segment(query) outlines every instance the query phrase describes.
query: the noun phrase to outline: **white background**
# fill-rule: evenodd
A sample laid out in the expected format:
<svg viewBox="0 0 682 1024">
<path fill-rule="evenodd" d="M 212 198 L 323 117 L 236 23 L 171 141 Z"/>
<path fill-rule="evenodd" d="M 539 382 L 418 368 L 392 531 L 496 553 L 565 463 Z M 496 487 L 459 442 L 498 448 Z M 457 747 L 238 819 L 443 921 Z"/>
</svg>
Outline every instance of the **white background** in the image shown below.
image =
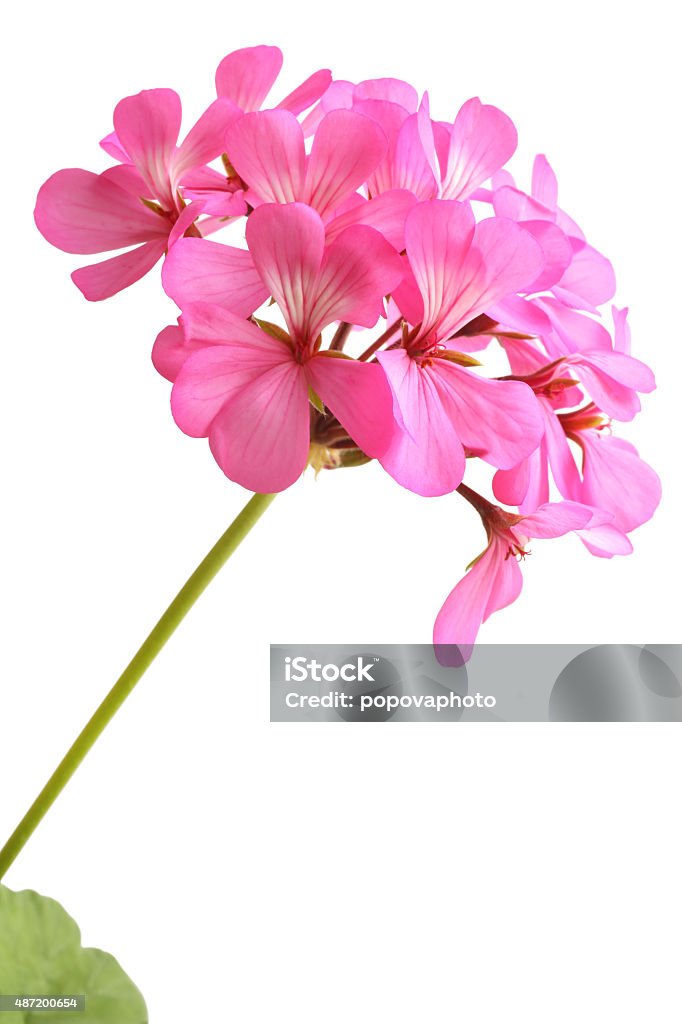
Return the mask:
<svg viewBox="0 0 682 1024">
<path fill-rule="evenodd" d="M 144 991 L 154 1024 L 195 1020 L 312 1024 L 439 1024 L 679 1022 L 680 732 L 676 726 L 317 727 L 268 725 L 269 642 L 427 642 L 440 603 L 484 541 L 476 516 L 457 496 L 429 501 L 404 492 L 374 466 L 304 479 L 279 499 L 173 639 L 6 877 L 11 888 L 33 887 L 59 899 L 82 924 L 84 942 L 112 950 Z M 229 50 L 265 41 L 286 51 L 280 96 L 321 65 L 350 80 L 394 74 L 430 91 L 435 116 L 449 119 L 471 94 L 499 105 L 515 119 L 522 140 L 511 168 L 527 187 L 533 154 L 545 151 L 559 174 L 561 203 L 617 266 L 619 304 L 630 305 L 635 354 L 653 365 L 661 385 L 627 433 L 663 477 L 665 499 L 654 521 L 635 534 L 635 555 L 610 562 L 590 558 L 575 538 L 535 544 L 521 600 L 489 622 L 480 638 L 493 642 L 679 642 L 679 229 L 678 60 L 669 3 L 524 2 L 471 5 L 267 2 L 239 5 L 198 1 L 190 5 L 140 3 L 15 5 L 5 26 L 4 99 L 2 438 L 3 442 L 0 835 L 7 834 L 177 588 L 248 497 L 218 472 L 204 443 L 180 435 L 168 412 L 169 387 L 153 370 L 148 356 L 156 331 L 174 316 L 154 274 L 106 304 L 87 304 L 67 277 L 81 261 L 48 247 L 32 224 L 35 192 L 49 174 L 65 165 L 104 169 L 96 141 L 110 130 L 115 101 L 142 88 L 171 85 L 183 95 L 189 124 L 211 100 L 214 67 Z"/>
</svg>

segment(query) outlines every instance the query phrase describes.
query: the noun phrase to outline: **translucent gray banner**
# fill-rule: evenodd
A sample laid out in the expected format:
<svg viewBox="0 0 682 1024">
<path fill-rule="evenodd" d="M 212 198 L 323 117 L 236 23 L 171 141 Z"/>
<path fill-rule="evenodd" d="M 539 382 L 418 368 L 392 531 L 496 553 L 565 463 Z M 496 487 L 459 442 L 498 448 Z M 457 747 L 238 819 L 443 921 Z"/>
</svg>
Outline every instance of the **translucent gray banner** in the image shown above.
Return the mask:
<svg viewBox="0 0 682 1024">
<path fill-rule="evenodd" d="M 427 645 L 292 645 L 271 645 L 271 722 L 498 722 L 563 721 L 585 722 L 682 721 L 682 645 L 478 645 L 464 653 L 458 648 Z"/>
</svg>

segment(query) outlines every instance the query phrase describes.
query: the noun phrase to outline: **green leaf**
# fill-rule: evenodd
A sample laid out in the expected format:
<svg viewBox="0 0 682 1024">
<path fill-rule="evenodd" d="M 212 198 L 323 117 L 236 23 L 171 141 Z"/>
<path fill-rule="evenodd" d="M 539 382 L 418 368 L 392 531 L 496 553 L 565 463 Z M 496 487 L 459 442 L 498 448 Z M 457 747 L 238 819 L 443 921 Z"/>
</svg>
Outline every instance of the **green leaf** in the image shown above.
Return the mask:
<svg viewBox="0 0 682 1024">
<path fill-rule="evenodd" d="M 113 956 L 98 949 L 81 947 L 80 931 L 76 923 L 56 901 L 30 890 L 15 892 L 0 884 L 0 994 L 46 996 L 85 995 L 85 1011 L 19 1009 L 7 1017 L 7 1024 L 132 1024 L 148 1024 L 148 1014 L 143 997 Z"/>
</svg>

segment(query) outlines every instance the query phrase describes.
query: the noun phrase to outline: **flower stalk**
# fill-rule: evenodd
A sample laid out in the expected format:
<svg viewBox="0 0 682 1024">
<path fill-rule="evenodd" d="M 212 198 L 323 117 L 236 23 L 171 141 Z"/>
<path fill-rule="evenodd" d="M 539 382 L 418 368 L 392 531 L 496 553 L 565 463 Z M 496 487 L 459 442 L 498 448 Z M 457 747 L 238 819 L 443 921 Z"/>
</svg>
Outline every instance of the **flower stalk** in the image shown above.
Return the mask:
<svg viewBox="0 0 682 1024">
<path fill-rule="evenodd" d="M 273 501 L 275 494 L 254 494 L 249 501 L 188 579 L 156 624 L 133 658 L 76 739 L 0 852 L 0 880 L 4 875 L 95 743 L 197 600 Z"/>
</svg>

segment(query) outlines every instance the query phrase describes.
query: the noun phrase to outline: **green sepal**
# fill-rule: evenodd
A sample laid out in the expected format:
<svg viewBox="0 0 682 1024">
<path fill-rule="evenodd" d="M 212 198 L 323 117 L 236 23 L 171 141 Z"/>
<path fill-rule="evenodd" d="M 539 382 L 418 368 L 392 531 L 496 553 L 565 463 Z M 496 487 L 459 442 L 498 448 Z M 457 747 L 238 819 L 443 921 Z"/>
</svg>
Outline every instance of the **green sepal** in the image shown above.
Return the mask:
<svg viewBox="0 0 682 1024">
<path fill-rule="evenodd" d="M 319 396 L 310 385 L 308 388 L 308 393 L 309 401 L 317 411 L 323 415 L 327 414 L 324 404 Z"/>
<path fill-rule="evenodd" d="M 437 353 L 437 357 L 440 358 L 445 359 L 466 367 L 474 367 L 483 365 L 478 360 L 467 354 L 458 351 L 445 349 L 445 350 Z"/>
<path fill-rule="evenodd" d="M 292 342 L 290 336 L 284 329 L 277 325 L 268 321 L 253 316 L 252 319 L 254 323 L 272 337 L 284 343 L 292 349 Z"/>
<path fill-rule="evenodd" d="M 340 457 L 339 468 L 350 468 L 364 465 L 372 461 L 372 458 L 359 449 L 349 449 L 341 452 Z"/>
<path fill-rule="evenodd" d="M 352 357 L 345 353 L 345 352 L 333 349 L 327 349 L 317 352 L 316 355 L 325 357 L 350 360 L 353 361 Z"/>
</svg>

